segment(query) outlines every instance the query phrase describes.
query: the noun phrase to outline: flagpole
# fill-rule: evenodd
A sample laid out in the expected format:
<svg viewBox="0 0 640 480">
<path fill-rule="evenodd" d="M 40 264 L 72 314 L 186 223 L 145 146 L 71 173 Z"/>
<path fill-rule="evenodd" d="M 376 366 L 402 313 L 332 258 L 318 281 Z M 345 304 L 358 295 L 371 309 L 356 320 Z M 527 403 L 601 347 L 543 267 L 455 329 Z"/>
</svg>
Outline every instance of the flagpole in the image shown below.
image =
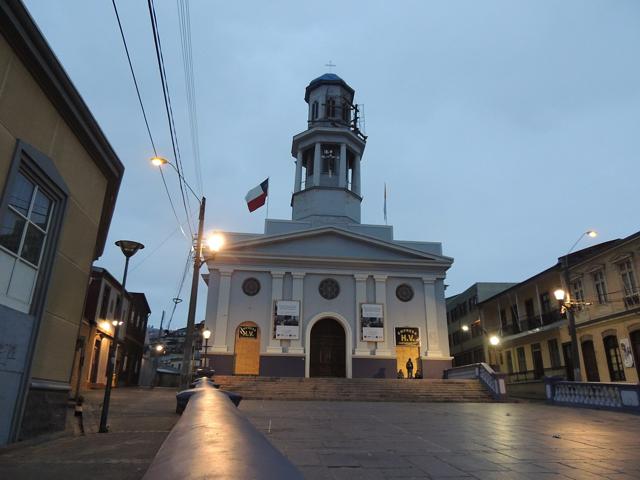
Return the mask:
<svg viewBox="0 0 640 480">
<path fill-rule="evenodd" d="M 269 219 L 268 218 L 269 210 L 269 199 L 270 195 L 268 194 L 267 193 L 266 208 L 266 215 L 265 220 Z"/>
</svg>

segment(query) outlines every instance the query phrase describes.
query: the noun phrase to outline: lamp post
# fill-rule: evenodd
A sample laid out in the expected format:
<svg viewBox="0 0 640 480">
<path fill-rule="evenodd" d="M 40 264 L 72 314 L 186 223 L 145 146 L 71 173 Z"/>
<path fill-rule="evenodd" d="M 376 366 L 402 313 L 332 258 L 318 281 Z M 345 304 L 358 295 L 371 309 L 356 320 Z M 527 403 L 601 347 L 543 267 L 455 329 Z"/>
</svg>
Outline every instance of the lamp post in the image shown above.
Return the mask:
<svg viewBox="0 0 640 480">
<path fill-rule="evenodd" d="M 209 339 L 211 335 L 211 331 L 209 329 L 205 329 L 203 332 L 203 337 L 205 341 L 204 352 L 204 361 L 202 366 L 205 368 L 208 367 L 208 360 L 207 356 L 208 344 Z"/>
<path fill-rule="evenodd" d="M 204 196 L 199 197 L 186 181 L 179 170 L 169 161 L 161 157 L 156 156 L 150 160 L 154 166 L 159 167 L 168 164 L 175 170 L 179 177 L 199 203 L 198 232 L 195 240 L 194 263 L 187 321 L 187 328 L 185 340 L 182 366 L 181 371 L 180 388 L 186 388 L 189 384 L 192 371 L 192 363 L 191 356 L 193 345 L 195 326 L 195 317 L 197 300 L 198 282 L 200 267 L 207 259 L 201 258 L 206 199 Z M 217 252 L 224 242 L 224 239 L 219 235 L 208 240 L 208 246 L 212 251 Z"/>
<path fill-rule="evenodd" d="M 157 381 L 158 373 L 157 371 L 159 367 L 159 358 L 164 352 L 164 348 L 165 348 L 163 344 L 158 344 L 154 347 L 153 370 L 153 377 L 151 383 L 151 388 L 155 387 Z"/>
<path fill-rule="evenodd" d="M 469 333 L 469 326 L 465 324 L 461 326 L 462 333 L 461 336 L 461 355 L 464 359 L 464 347 L 465 335 L 468 331 Z"/>
<path fill-rule="evenodd" d="M 569 298 L 570 297 L 569 292 L 570 288 L 569 255 L 582 239 L 586 236 L 593 238 L 597 237 L 597 232 L 593 230 L 588 230 L 580 235 L 579 237 L 564 257 L 563 266 L 563 277 L 567 290 L 566 295 L 563 293 L 562 298 L 558 299 L 558 295 L 556 295 L 559 291 L 554 292 L 556 299 L 560 301 L 564 301 L 565 297 L 569 306 L 565 308 L 567 315 L 569 332 L 571 340 L 571 354 L 573 366 L 573 371 L 574 381 L 579 382 L 581 381 L 580 361 L 577 340 L 577 335 L 575 322 L 574 309 L 571 305 Z"/>
<path fill-rule="evenodd" d="M 499 336 L 494 334 L 489 337 L 489 339 L 490 347 L 494 347 L 494 358 L 495 356 L 495 347 L 499 345 L 501 340 Z M 463 332 L 468 332 L 469 330 L 469 326 L 465 324 L 461 328 Z M 481 329 L 484 335 L 489 335 L 489 333 L 484 327 L 480 326 Z M 491 360 L 490 357 L 489 360 Z"/>
<path fill-rule="evenodd" d="M 123 300 L 121 307 L 117 314 L 117 318 L 113 320 L 114 331 L 113 340 L 110 346 L 109 353 L 109 359 L 107 367 L 107 382 L 105 388 L 99 431 L 101 433 L 108 433 L 108 428 L 107 423 L 108 415 L 115 363 L 115 357 L 117 346 L 120 325 L 122 325 Z M 125 257 L 125 265 L 122 284 L 123 299 L 125 298 L 127 276 L 130 257 L 131 257 L 140 250 L 144 248 L 144 245 L 138 242 L 127 240 L 120 240 L 115 243 L 121 250 Z"/>
</svg>

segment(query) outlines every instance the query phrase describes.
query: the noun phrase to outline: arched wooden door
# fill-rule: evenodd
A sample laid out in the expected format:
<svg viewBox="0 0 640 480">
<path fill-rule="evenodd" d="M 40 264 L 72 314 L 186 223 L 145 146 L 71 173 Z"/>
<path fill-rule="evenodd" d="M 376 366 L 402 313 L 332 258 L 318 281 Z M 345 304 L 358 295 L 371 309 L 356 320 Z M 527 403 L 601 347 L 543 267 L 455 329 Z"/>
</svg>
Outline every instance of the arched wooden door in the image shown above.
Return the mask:
<svg viewBox="0 0 640 480">
<path fill-rule="evenodd" d="M 236 328 L 235 339 L 235 357 L 234 374 L 239 375 L 259 375 L 260 350 L 260 333 L 259 328 L 254 322 L 244 322 Z"/>
<path fill-rule="evenodd" d="M 310 368 L 309 373 L 311 377 L 346 377 L 346 338 L 345 331 L 338 321 L 330 318 L 324 318 L 315 323 L 311 329 L 310 340 Z"/>
</svg>

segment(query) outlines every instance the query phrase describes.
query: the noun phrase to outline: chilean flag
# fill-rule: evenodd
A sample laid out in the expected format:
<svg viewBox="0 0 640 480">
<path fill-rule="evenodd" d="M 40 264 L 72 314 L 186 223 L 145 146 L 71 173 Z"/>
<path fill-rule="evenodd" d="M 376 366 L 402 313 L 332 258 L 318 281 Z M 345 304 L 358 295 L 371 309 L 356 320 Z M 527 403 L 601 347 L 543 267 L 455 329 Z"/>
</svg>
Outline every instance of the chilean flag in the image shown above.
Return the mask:
<svg viewBox="0 0 640 480">
<path fill-rule="evenodd" d="M 245 198 L 249 211 L 252 212 L 257 209 L 264 205 L 268 194 L 268 190 L 269 178 L 268 178 L 257 186 L 253 188 L 246 194 Z"/>
</svg>

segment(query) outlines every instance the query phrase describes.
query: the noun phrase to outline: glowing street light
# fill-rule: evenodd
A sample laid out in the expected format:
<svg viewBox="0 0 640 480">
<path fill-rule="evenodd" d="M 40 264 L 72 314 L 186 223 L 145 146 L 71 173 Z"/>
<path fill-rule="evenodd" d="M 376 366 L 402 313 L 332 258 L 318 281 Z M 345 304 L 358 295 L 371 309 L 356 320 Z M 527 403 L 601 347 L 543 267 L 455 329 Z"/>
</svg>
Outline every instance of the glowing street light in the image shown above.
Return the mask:
<svg viewBox="0 0 640 480">
<path fill-rule="evenodd" d="M 565 297 L 565 291 L 562 289 L 556 289 L 554 292 L 554 297 L 559 301 L 563 301 Z"/>
<path fill-rule="evenodd" d="M 462 325 L 461 329 L 463 330 L 461 331 L 468 332 L 469 330 L 469 326 L 467 325 Z"/>
<path fill-rule="evenodd" d="M 498 336 L 494 335 L 492 335 L 489 340 L 489 341 L 492 346 L 496 346 L 500 344 L 500 339 Z"/>
<path fill-rule="evenodd" d="M 225 244 L 225 239 L 223 235 L 219 233 L 212 233 L 206 240 L 208 248 L 213 252 L 218 253 Z"/>
</svg>

